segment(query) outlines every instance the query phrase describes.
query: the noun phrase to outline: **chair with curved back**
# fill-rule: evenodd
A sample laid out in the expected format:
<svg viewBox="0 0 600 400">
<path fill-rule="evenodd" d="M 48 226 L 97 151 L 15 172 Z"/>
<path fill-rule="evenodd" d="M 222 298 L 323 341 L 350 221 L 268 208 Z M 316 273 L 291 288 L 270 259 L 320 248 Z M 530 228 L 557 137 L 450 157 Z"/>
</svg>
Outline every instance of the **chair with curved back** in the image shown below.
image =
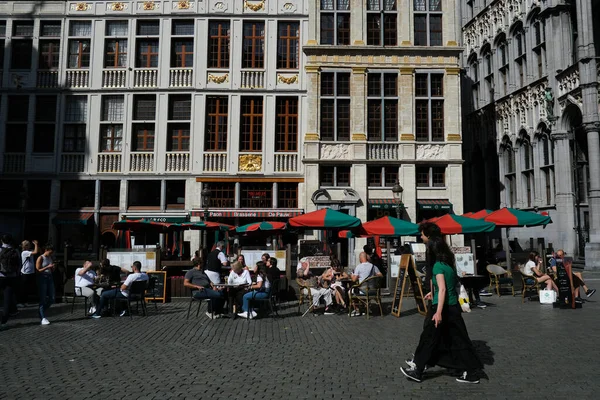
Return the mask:
<svg viewBox="0 0 600 400">
<path fill-rule="evenodd" d="M 127 310 L 131 319 L 132 319 L 131 306 L 131 302 L 135 300 L 137 307 L 141 302 L 143 316 L 147 316 L 145 301 L 145 292 L 149 281 L 141 280 L 132 282 L 129 288 L 129 297 L 115 297 L 114 299 L 115 303 L 120 302 L 125 302 L 127 305 Z"/>
<path fill-rule="evenodd" d="M 533 275 L 529 275 L 525 274 L 524 269 L 522 268 L 519 270 L 521 271 L 522 289 L 522 303 L 524 303 L 524 299 L 526 292 L 530 292 L 535 290 L 539 297 L 540 289 L 539 284 L 537 280 Z"/>
<path fill-rule="evenodd" d="M 257 292 L 254 290 L 253 295 L 249 302 L 249 310 L 251 313 L 254 309 L 253 304 L 258 303 L 266 303 L 269 309 L 269 313 L 273 319 L 280 316 L 277 311 L 277 298 L 279 290 L 280 284 L 280 279 L 275 279 L 271 284 L 268 294 L 267 298 L 256 298 L 255 296 Z"/>
<path fill-rule="evenodd" d="M 369 307 L 371 302 L 375 302 L 379 307 L 380 315 L 383 316 L 380 291 L 381 276 L 372 276 L 365 279 L 361 282 L 351 286 L 348 292 L 350 305 L 349 312 L 351 312 L 353 302 L 358 303 L 358 307 L 365 306 L 367 319 L 369 319 L 370 314 Z"/>
<path fill-rule="evenodd" d="M 310 288 L 306 283 L 307 282 L 299 278 L 297 278 L 296 281 L 298 285 L 299 289 L 298 304 L 298 314 L 302 315 L 301 314 L 300 309 L 301 309 L 301 305 L 304 304 L 304 301 L 307 300 L 309 305 L 308 304 L 309 309 L 313 304 L 313 297 Z"/>
<path fill-rule="evenodd" d="M 87 316 L 88 314 L 87 296 L 82 295 L 81 289 L 75 286 L 75 282 L 74 279 L 70 279 L 65 283 L 64 290 L 65 294 L 68 293 L 72 293 L 72 300 L 71 315 L 74 311 L 75 301 L 76 298 L 84 298 L 84 315 Z"/>
<path fill-rule="evenodd" d="M 511 289 L 513 297 L 515 296 L 514 289 L 514 281 L 511 273 L 498 265 L 490 264 L 486 267 L 490 277 L 490 291 L 493 285 L 495 286 L 497 295 L 501 296 L 500 290 L 502 285 L 509 285 Z"/>
</svg>

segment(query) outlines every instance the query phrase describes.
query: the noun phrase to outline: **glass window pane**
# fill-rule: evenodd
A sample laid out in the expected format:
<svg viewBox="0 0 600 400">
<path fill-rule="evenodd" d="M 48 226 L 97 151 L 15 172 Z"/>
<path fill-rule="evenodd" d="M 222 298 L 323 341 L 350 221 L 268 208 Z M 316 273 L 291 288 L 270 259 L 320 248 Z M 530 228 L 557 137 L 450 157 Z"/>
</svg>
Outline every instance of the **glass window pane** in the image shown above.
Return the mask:
<svg viewBox="0 0 600 400">
<path fill-rule="evenodd" d="M 106 27 L 106 36 L 127 36 L 128 32 L 128 22 L 126 21 L 108 21 Z"/>
<path fill-rule="evenodd" d="M 40 32 L 41 36 L 48 37 L 56 37 L 60 36 L 61 32 L 61 22 L 59 21 L 42 21 L 41 24 Z"/>
<path fill-rule="evenodd" d="M 138 21 L 137 26 L 137 34 L 140 35 L 148 35 L 146 36 L 159 35 L 160 33 L 160 26 L 159 21 Z"/>
<path fill-rule="evenodd" d="M 172 34 L 175 35 L 194 35 L 194 21 L 192 20 L 186 20 L 184 21 L 173 21 Z"/>
<path fill-rule="evenodd" d="M 70 26 L 69 35 L 72 36 L 83 36 L 87 37 L 91 36 L 91 21 L 72 21 L 70 22 Z"/>
</svg>

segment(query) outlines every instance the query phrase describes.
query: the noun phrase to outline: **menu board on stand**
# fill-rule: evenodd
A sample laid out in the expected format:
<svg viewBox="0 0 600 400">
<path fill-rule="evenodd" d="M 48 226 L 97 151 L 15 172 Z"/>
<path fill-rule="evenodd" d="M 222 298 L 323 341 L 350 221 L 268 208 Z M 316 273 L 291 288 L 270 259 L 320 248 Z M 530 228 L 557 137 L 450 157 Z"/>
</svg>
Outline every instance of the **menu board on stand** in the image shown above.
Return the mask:
<svg viewBox="0 0 600 400">
<path fill-rule="evenodd" d="M 402 302 L 407 285 L 409 284 L 416 302 L 417 310 L 421 315 L 426 315 L 427 311 L 427 305 L 425 301 L 420 277 L 418 276 L 414 257 L 410 254 L 403 254 L 400 259 L 399 271 L 392 304 L 392 316 L 400 317 L 402 306 Z"/>
</svg>

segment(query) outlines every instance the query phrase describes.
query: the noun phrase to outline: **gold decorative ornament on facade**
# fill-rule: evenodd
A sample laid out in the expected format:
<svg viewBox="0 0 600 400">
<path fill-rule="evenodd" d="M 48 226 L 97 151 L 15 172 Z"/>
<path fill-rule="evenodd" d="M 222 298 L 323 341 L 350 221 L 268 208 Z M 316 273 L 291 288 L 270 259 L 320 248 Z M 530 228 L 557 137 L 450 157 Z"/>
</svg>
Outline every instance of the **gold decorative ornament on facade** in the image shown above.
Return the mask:
<svg viewBox="0 0 600 400">
<path fill-rule="evenodd" d="M 305 133 L 305 138 L 304 136 L 305 141 L 317 141 L 319 140 L 319 136 L 318 133 Z"/>
<path fill-rule="evenodd" d="M 84 2 L 80 2 L 76 4 L 75 10 L 78 11 L 86 11 L 88 10 L 90 6 L 86 3 Z"/>
<path fill-rule="evenodd" d="M 278 78 L 277 78 L 279 82 L 289 85 L 297 82 L 298 80 L 298 75 L 294 75 L 289 77 L 285 77 L 281 75 L 278 75 Z"/>
<path fill-rule="evenodd" d="M 226 74 L 219 76 L 218 76 L 210 74 L 208 76 L 208 80 L 209 82 L 213 82 L 217 84 L 221 84 L 227 81 L 228 82 L 229 81 L 228 76 L 228 74 Z"/>
<path fill-rule="evenodd" d="M 351 140 L 354 141 L 366 141 L 367 139 L 367 135 L 364 133 L 353 133 L 351 136 Z"/>
<path fill-rule="evenodd" d="M 177 7 L 179 9 L 188 9 L 190 8 L 190 4 L 189 0 L 182 0 L 178 2 Z"/>
<path fill-rule="evenodd" d="M 245 172 L 253 172 L 260 171 L 262 166 L 262 155 L 251 155 L 248 154 L 244 155 L 239 155 L 239 165 L 238 170 Z"/>
<path fill-rule="evenodd" d="M 461 141 L 461 135 L 459 134 L 448 134 L 446 140 L 449 141 Z"/>
<path fill-rule="evenodd" d="M 412 134 L 404 133 L 400 135 L 400 140 L 403 141 L 413 141 L 415 140 L 415 136 Z"/>
<path fill-rule="evenodd" d="M 244 7 L 256 12 L 262 9 L 264 9 L 265 1 L 267 0 L 262 0 L 258 3 L 254 4 L 253 2 L 252 4 L 247 1 L 249 0 L 244 0 Z"/>
<path fill-rule="evenodd" d="M 155 1 L 145 1 L 143 5 L 143 10 L 148 11 L 150 11 L 155 10 L 156 6 L 154 2 Z"/>
<path fill-rule="evenodd" d="M 112 11 L 123 11 L 125 8 L 125 6 L 123 2 L 114 2 L 116 3 L 112 3 L 111 7 Z"/>
<path fill-rule="evenodd" d="M 447 75 L 459 75 L 460 71 L 460 68 L 456 67 L 447 67 L 446 70 Z"/>
</svg>

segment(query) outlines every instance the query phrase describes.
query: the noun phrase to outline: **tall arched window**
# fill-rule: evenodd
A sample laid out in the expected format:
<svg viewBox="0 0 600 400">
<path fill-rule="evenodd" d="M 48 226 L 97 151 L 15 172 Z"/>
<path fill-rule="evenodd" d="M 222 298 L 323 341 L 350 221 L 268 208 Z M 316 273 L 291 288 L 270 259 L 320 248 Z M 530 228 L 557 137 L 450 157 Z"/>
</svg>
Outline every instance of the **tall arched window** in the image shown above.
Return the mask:
<svg viewBox="0 0 600 400">
<path fill-rule="evenodd" d="M 505 197 L 506 205 L 509 207 L 515 207 L 516 205 L 517 188 L 516 181 L 516 167 L 515 156 L 512 144 L 509 138 L 505 137 L 502 142 L 500 149 L 500 153 L 501 161 L 504 166 L 504 175 Z"/>
<path fill-rule="evenodd" d="M 545 43 L 546 39 L 545 30 L 545 20 L 536 20 L 533 25 L 534 31 L 534 42 L 532 48 L 535 55 L 535 63 L 536 75 L 537 79 L 543 78 L 546 68 L 546 50 Z"/>
<path fill-rule="evenodd" d="M 484 67 L 483 71 L 484 75 L 485 83 L 484 91 L 487 95 L 487 102 L 490 103 L 494 101 L 494 76 L 493 61 L 492 56 L 491 49 L 488 44 L 482 51 L 482 56 Z"/>
<path fill-rule="evenodd" d="M 546 205 L 550 205 L 554 204 L 554 195 L 555 179 L 554 172 L 553 141 L 551 140 L 546 132 L 545 126 L 539 128 L 541 132 L 538 135 L 538 151 L 541 151 L 540 164 L 540 169 L 543 180 L 542 184 L 543 184 L 541 196 Z"/>
<path fill-rule="evenodd" d="M 533 148 L 529 136 L 525 131 L 521 131 L 518 141 L 520 148 L 522 166 L 523 166 L 521 173 L 522 177 L 523 188 L 525 196 L 524 201 L 527 207 L 533 207 L 534 205 L 535 192 L 534 187 L 534 159 Z"/>
<path fill-rule="evenodd" d="M 526 84 L 526 38 L 525 33 L 522 26 L 515 30 L 514 38 L 515 46 L 515 57 L 517 80 L 517 84 L 520 88 Z"/>
<path fill-rule="evenodd" d="M 473 110 L 477 110 L 479 107 L 479 85 L 480 87 L 479 78 L 479 64 L 475 55 L 469 59 L 469 75 L 471 79 L 472 96 L 473 106 Z"/>
<path fill-rule="evenodd" d="M 508 95 L 509 91 L 509 66 L 508 45 L 505 38 L 500 41 L 499 40 L 497 50 L 498 54 L 499 70 L 499 74 L 502 97 Z"/>
</svg>

